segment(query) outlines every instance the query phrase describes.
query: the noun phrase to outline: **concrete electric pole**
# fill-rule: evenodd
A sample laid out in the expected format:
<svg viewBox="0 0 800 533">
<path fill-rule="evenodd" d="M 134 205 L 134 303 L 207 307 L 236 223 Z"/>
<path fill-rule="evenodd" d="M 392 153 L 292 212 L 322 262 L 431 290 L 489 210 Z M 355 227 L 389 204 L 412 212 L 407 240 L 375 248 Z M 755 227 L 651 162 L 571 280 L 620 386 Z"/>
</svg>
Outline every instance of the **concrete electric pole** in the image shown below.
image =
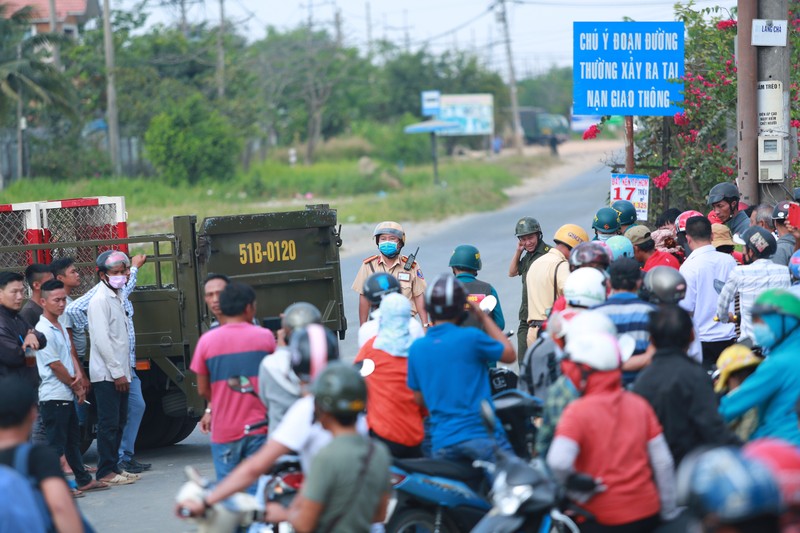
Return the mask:
<svg viewBox="0 0 800 533">
<path fill-rule="evenodd" d="M 738 174 L 737 183 L 743 201 L 751 205 L 758 204 L 757 123 L 756 96 L 757 53 L 751 43 L 752 33 L 752 22 L 757 13 L 757 0 L 738 0 L 737 50 L 736 59 L 738 83 L 737 96 L 737 130 Z"/>
<path fill-rule="evenodd" d="M 118 176 L 122 175 L 122 170 L 119 149 L 120 142 L 116 91 L 115 84 L 115 60 L 112 28 L 111 30 L 110 0 L 103 0 L 103 29 L 105 56 L 105 61 L 107 84 L 107 108 L 108 138 L 110 157 L 114 174 Z"/>
<path fill-rule="evenodd" d="M 505 44 L 509 71 L 509 78 L 510 96 L 512 111 L 512 118 L 514 146 L 518 155 L 522 155 L 523 151 L 522 128 L 520 119 L 515 72 L 510 35 L 508 24 L 506 5 L 505 0 L 499 0 L 498 4 L 500 9 L 498 16 L 499 21 L 503 27 L 505 40 Z"/>
</svg>

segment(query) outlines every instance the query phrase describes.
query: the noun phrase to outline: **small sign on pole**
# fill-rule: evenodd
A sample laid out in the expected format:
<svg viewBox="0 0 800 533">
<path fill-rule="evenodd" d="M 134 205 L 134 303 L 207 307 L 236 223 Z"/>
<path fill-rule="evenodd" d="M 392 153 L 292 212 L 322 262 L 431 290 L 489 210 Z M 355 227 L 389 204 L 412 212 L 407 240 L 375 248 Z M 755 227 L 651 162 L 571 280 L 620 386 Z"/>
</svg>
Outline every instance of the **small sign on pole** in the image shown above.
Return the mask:
<svg viewBox="0 0 800 533">
<path fill-rule="evenodd" d="M 441 105 L 441 91 L 436 90 L 421 91 L 421 115 L 425 117 L 438 116 Z"/>
<path fill-rule="evenodd" d="M 756 46 L 774 46 L 785 47 L 787 44 L 788 24 L 788 20 L 753 19 L 752 24 L 751 45 Z"/>
<path fill-rule="evenodd" d="M 636 209 L 638 220 L 648 220 L 649 188 L 650 177 L 646 175 L 630 174 L 611 174 L 611 175 L 610 198 L 612 203 L 618 200 L 626 200 L 631 202 Z"/>
</svg>

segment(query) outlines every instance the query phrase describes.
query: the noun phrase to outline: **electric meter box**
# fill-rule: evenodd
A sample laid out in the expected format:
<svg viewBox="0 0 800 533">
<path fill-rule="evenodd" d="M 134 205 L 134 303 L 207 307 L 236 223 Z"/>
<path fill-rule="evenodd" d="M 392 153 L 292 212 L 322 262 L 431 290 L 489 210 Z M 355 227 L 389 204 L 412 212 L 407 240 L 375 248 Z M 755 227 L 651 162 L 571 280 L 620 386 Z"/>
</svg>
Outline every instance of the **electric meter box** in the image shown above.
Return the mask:
<svg viewBox="0 0 800 533">
<path fill-rule="evenodd" d="M 758 145 L 759 183 L 775 183 L 784 181 L 783 170 L 783 139 L 778 136 L 758 136 Z"/>
</svg>

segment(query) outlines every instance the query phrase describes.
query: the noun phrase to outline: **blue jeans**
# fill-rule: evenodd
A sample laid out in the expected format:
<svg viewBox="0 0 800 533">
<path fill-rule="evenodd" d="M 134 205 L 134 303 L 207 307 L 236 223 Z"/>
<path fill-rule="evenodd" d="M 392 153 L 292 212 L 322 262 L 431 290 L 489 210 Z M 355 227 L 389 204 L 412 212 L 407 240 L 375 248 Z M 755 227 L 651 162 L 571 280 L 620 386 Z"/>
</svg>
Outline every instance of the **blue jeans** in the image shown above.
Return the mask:
<svg viewBox="0 0 800 533">
<path fill-rule="evenodd" d="M 134 447 L 145 409 L 145 403 L 142 392 L 142 386 L 141 381 L 136 374 L 135 369 L 131 368 L 131 379 L 128 403 L 127 421 L 123 430 L 119 449 L 118 453 L 120 462 L 125 461 L 130 461 L 134 455 Z"/>
<path fill-rule="evenodd" d="M 475 460 L 481 460 L 494 463 L 496 459 L 494 450 L 496 445 L 505 451 L 513 455 L 514 451 L 504 435 L 496 435 L 495 438 L 479 438 L 467 440 L 453 445 L 437 449 L 433 454 L 433 458 L 453 461 L 458 462 L 467 462 L 470 464 Z"/>
<path fill-rule="evenodd" d="M 236 466 L 246 458 L 256 453 L 259 449 L 266 441 L 266 434 L 246 436 L 238 440 L 226 443 L 211 443 L 211 451 L 218 482 L 228 475 Z M 244 491 L 254 495 L 257 487 L 257 482 Z"/>
</svg>

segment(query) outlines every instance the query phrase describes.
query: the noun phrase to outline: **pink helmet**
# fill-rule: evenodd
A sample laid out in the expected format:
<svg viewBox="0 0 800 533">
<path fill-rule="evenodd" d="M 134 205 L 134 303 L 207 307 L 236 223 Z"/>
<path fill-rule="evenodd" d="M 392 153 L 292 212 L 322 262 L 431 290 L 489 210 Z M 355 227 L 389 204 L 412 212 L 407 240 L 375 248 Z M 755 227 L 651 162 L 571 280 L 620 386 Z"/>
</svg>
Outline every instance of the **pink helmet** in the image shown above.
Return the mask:
<svg viewBox="0 0 800 533">
<path fill-rule="evenodd" d="M 695 210 L 690 210 L 682 213 L 678 216 L 675 222 L 676 232 L 680 233 L 686 231 L 686 224 L 689 218 L 698 216 L 703 218 L 703 214 Z"/>
<path fill-rule="evenodd" d="M 750 442 L 743 447 L 742 452 L 746 458 L 760 462 L 769 469 L 779 486 L 784 504 L 790 507 L 800 507 L 800 449 L 782 440 L 771 438 L 763 438 Z"/>
</svg>

